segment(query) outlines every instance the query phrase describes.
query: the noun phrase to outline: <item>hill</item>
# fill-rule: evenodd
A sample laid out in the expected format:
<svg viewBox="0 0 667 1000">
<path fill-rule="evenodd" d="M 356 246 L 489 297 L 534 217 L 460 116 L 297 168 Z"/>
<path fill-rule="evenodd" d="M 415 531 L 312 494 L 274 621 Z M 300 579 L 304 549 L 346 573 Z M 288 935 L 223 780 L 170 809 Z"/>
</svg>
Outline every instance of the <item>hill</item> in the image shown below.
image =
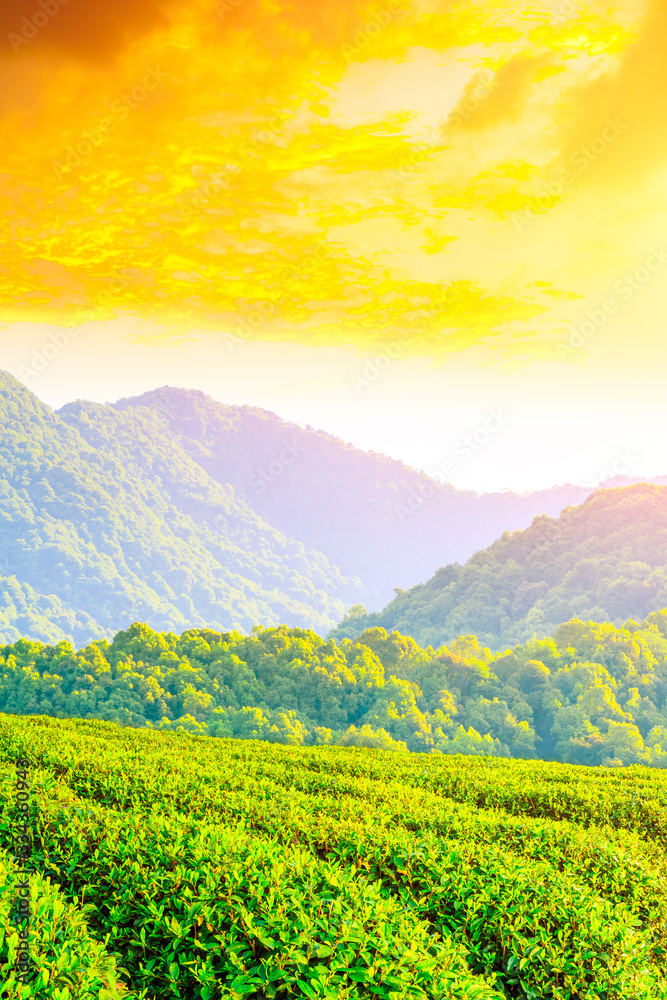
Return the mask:
<svg viewBox="0 0 667 1000">
<path fill-rule="evenodd" d="M 536 517 L 528 530 L 506 533 L 490 547 L 475 554 L 465 565 L 451 564 L 440 568 L 428 581 L 399 594 L 379 613 L 364 614 L 360 608 L 351 609 L 343 622 L 329 634 L 332 638 L 353 637 L 376 625 L 411 636 L 423 645 L 438 646 L 470 631 L 484 644 L 496 650 L 510 643 L 551 634 L 557 626 L 573 617 L 619 624 L 629 618 L 641 618 L 667 604 L 667 486 L 639 484 L 596 491 L 580 505 L 567 507 L 558 518 Z"/>
<path fill-rule="evenodd" d="M 537 513 L 557 514 L 568 504 L 583 500 L 590 491 L 582 487 L 567 486 L 521 496 L 510 492 L 479 494 L 436 483 L 426 475 L 386 456 L 360 450 L 324 432 L 291 424 L 262 409 L 223 405 L 198 392 L 165 387 L 106 407 L 85 403 L 69 404 L 58 415 L 81 433 L 92 446 L 115 449 L 120 461 L 125 461 L 125 435 L 117 436 L 121 416 L 130 435 L 133 421 L 150 414 L 162 441 L 167 441 L 200 467 L 211 481 L 234 491 L 235 497 L 280 532 L 325 555 L 347 577 L 361 580 L 365 603 L 377 609 L 390 600 L 397 586 L 410 586 L 434 571 L 433 551 L 445 552 L 449 561 L 467 559 L 473 552 L 496 539 L 505 530 L 527 526 Z M 234 528 L 226 510 L 208 511 L 205 532 L 225 533 Z"/>
<path fill-rule="evenodd" d="M 663 773 L 642 769 L 610 771 L 559 765 L 387 753 L 350 749 L 289 747 L 122 729 L 109 723 L 10 718 L 0 717 L 0 851 L 2 927 L 20 915 L 19 865 L 29 869 L 33 904 L 25 987 L 16 988 L 17 935 L 2 934 L 0 952 L 3 986 L 15 996 L 165 1000 L 176 996 L 202 1000 L 333 998 L 341 1000 L 502 1000 L 506 998 L 622 997 L 626 1000 L 662 1000 L 667 992 L 664 957 L 667 940 L 666 781 Z M 32 797 L 27 848 L 16 849 L 15 801 L 25 785 Z"/>
<path fill-rule="evenodd" d="M 218 484 L 170 438 L 158 416 L 145 408 L 129 411 L 91 405 L 73 407 L 65 416 L 53 412 L 11 377 L 1 375 L 0 386 L 0 639 L 9 640 L 27 635 L 52 642 L 67 638 L 81 644 L 114 632 L 136 618 L 147 618 L 158 628 L 184 628 L 194 625 L 252 628 L 256 623 L 281 620 L 294 625 L 330 625 L 342 616 L 345 599 L 362 592 L 358 582 L 345 579 L 321 552 L 307 551 L 303 544 L 267 524 L 256 512 L 237 499 L 231 486 Z M 234 523 L 234 532 L 202 533 L 202 522 L 215 511 L 227 513 Z"/>
<path fill-rule="evenodd" d="M 396 590 L 431 576 L 440 559 L 461 560 L 496 539 L 503 529 L 526 526 L 537 512 L 558 513 L 566 503 L 585 498 L 585 488 L 567 487 L 527 495 L 460 492 L 385 456 L 362 452 L 326 433 L 288 423 L 264 410 L 219 404 L 199 392 L 165 388 L 109 405 L 78 401 L 54 412 L 8 374 L 0 374 L 0 642 L 25 636 L 53 643 L 65 638 L 79 645 L 125 628 L 131 620 L 148 620 L 155 628 L 181 630 L 193 626 L 246 629 L 278 622 L 325 631 L 342 620 L 346 607 L 362 604 L 376 609 L 389 602 Z"/>
</svg>

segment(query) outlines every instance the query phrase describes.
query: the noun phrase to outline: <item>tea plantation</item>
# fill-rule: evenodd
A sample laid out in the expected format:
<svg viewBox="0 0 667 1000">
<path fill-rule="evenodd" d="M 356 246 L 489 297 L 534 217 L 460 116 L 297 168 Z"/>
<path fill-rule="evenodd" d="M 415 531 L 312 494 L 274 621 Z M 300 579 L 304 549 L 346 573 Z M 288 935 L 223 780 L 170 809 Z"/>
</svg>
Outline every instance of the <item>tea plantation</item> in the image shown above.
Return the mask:
<svg viewBox="0 0 667 1000">
<path fill-rule="evenodd" d="M 314 998 L 448 998 L 475 1000 L 510 997 L 619 1000 L 667 998 L 667 773 L 642 767 L 616 768 L 320 746 L 302 747 L 125 728 L 106 722 L 1 715 L 0 720 L 0 997 L 82 1000 Z M 17 983 L 17 912 L 23 843 L 30 877 L 29 983 Z M 19 839 L 19 801 L 29 801 L 30 842 Z"/>
</svg>

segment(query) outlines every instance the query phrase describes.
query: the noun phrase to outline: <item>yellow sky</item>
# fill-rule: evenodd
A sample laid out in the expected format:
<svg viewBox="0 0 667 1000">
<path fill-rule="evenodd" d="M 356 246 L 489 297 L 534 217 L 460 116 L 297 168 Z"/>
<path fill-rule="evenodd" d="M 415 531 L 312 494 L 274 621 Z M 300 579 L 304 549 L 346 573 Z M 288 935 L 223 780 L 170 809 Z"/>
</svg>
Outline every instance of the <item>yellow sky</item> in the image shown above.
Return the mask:
<svg viewBox="0 0 667 1000">
<path fill-rule="evenodd" d="M 454 374 L 478 411 L 523 390 L 526 427 L 530 408 L 579 393 L 572 410 L 586 414 L 588 388 L 601 415 L 619 405 L 620 384 L 628 411 L 656 396 L 665 351 L 664 318 L 667 306 L 667 143 L 666 76 L 667 1 L 535 0 L 531 3 L 432 0 L 104 0 L 5 0 L 0 15 L 0 225 L 0 364 L 21 377 L 50 330 L 84 328 L 88 345 L 98 344 L 109 379 L 105 394 L 88 352 L 89 393 L 74 348 L 40 377 L 48 401 L 63 401 L 64 387 L 109 399 L 126 389 L 125 369 L 135 361 L 142 373 L 136 392 L 157 384 L 176 350 L 189 351 L 188 383 L 211 389 L 211 361 L 226 344 L 217 398 L 229 398 L 235 343 L 255 342 L 275 374 L 276 399 L 324 398 L 332 415 L 343 406 L 368 428 L 391 415 L 390 386 L 406 412 L 425 397 L 424 435 Z M 396 349 L 391 376 L 349 401 L 362 359 Z M 430 441 L 414 460 L 437 465 L 438 443 Z M 245 401 L 263 405 L 240 368 L 236 385 L 248 387 Z M 557 432 L 558 418 L 544 410 L 543 428 Z M 517 437 L 516 464 L 526 460 Z"/>
<path fill-rule="evenodd" d="M 553 356 L 554 346 L 625 270 L 639 268 L 663 229 L 667 184 L 664 162 L 665 3 L 612 5 L 567 0 L 527 4 L 404 2 L 306 4 L 264 0 L 198 1 L 147 10 L 143 28 L 108 51 L 86 58 L 80 39 L 47 35 L 69 11 L 64 8 L 30 41 L 14 30 L 2 61 L 2 303 L 2 319 L 74 323 L 129 312 L 177 330 L 230 328 L 255 339 L 376 347 L 399 330 L 411 331 L 411 353 L 445 355 L 482 342 L 503 360 Z"/>
</svg>

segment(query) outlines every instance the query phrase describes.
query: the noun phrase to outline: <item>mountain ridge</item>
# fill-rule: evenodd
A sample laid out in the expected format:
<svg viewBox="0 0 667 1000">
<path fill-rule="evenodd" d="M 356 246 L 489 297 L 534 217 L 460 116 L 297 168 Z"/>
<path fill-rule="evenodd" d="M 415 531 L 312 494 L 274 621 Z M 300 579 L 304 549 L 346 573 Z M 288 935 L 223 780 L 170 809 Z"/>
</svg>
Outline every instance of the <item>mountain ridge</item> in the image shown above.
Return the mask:
<svg viewBox="0 0 667 1000">
<path fill-rule="evenodd" d="M 367 614 L 356 608 L 351 609 L 343 622 L 329 633 L 329 638 L 353 638 L 367 628 L 378 626 L 408 635 L 422 644 L 437 646 L 471 632 L 492 649 L 546 635 L 571 618 L 619 623 L 633 617 L 644 617 L 667 604 L 667 485 L 641 483 L 595 491 L 582 504 L 567 506 L 556 519 L 538 514 L 528 529 L 505 533 L 489 547 L 474 554 L 464 565 L 450 564 L 442 567 L 427 581 L 399 594 L 380 612 Z"/>
<path fill-rule="evenodd" d="M 249 628 L 276 623 L 327 630 L 339 624 L 347 608 L 362 604 L 381 610 L 396 593 L 431 577 L 439 561 L 447 565 L 466 560 L 508 531 L 528 526 L 535 514 L 552 514 L 590 494 L 587 487 L 566 486 L 522 495 L 512 493 L 478 494 L 439 484 L 397 459 L 360 450 L 325 431 L 303 428 L 261 408 L 218 403 L 202 392 L 166 386 L 109 404 L 78 400 L 53 410 L 9 374 L 0 372 L 0 418 L 3 433 L 0 466 L 0 637 L 9 640 L 24 634 L 46 641 L 67 638 L 79 644 L 117 631 L 140 618 L 163 630 L 202 626 Z"/>
<path fill-rule="evenodd" d="M 340 598 L 326 593 L 327 582 L 333 579 L 343 595 L 356 592 L 359 584 L 345 580 L 320 552 L 307 556 L 303 547 L 264 523 L 257 513 L 236 504 L 232 491 L 207 481 L 202 469 L 173 448 L 150 439 L 157 428 L 149 414 L 135 415 L 119 439 L 120 423 L 115 422 L 115 448 L 90 443 L 81 432 L 110 425 L 110 409 L 95 403 L 78 406 L 80 428 L 43 405 L 17 382 L 0 376 L 0 418 L 4 429 L 0 457 L 0 544 L 3 580 L 0 584 L 0 633 L 5 639 L 27 634 L 39 638 L 88 640 L 101 637 L 133 618 L 144 617 L 170 628 L 212 623 L 250 628 L 258 622 L 284 618 L 298 624 L 333 623 L 345 606 Z M 245 546 L 223 536 L 205 544 L 191 515 L 196 509 L 231 509 L 248 540 Z M 69 621 L 69 631 L 49 622 L 49 614 L 62 612 Z M 119 456 L 119 441 L 127 446 Z"/>
</svg>

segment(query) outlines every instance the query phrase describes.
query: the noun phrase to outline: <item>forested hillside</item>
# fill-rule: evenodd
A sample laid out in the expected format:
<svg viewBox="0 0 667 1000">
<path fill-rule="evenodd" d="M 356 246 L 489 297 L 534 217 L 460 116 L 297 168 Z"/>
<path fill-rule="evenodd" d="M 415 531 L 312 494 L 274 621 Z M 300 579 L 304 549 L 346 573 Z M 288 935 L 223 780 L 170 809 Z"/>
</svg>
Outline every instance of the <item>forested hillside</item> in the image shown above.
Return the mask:
<svg viewBox="0 0 667 1000">
<path fill-rule="evenodd" d="M 362 592 L 358 583 L 346 580 L 324 556 L 267 524 L 256 512 L 237 499 L 231 486 L 216 483 L 169 437 L 157 416 L 144 409 L 130 415 L 100 407 L 108 416 L 99 422 L 110 430 L 108 447 L 101 438 L 91 445 L 79 430 L 79 426 L 92 434 L 96 407 L 67 421 L 44 405 L 10 376 L 0 375 L 0 639 L 6 641 L 27 635 L 52 642 L 70 636 L 78 645 L 114 632 L 140 617 L 160 628 L 183 628 L 202 624 L 249 629 L 258 622 L 285 621 L 294 625 L 330 626 L 343 615 L 344 601 Z M 202 524 L 214 512 L 226 512 L 235 524 L 234 532 L 203 533 Z"/>
<path fill-rule="evenodd" d="M 399 589 L 431 575 L 440 562 L 464 559 L 508 529 L 529 523 L 535 513 L 558 512 L 565 503 L 585 497 L 587 490 L 573 486 L 524 496 L 459 492 L 382 455 L 362 452 L 324 433 L 286 423 L 267 411 L 218 404 L 201 393 L 165 388 L 111 405 L 77 402 L 54 412 L 10 376 L 0 372 L 0 642 L 27 636 L 49 642 L 67 638 L 80 645 L 100 636 L 110 636 L 133 620 L 148 620 L 153 627 L 182 630 L 191 626 L 246 629 L 278 622 L 325 631 L 342 620 L 346 606 L 380 607 Z M 496 641 L 493 622 L 468 618 L 453 611 L 452 631 L 433 629 L 419 637 L 436 644 L 462 631 L 477 630 L 487 643 Z M 395 607 L 403 608 L 403 597 L 378 614 L 391 626 L 410 633 L 412 621 L 390 622 Z M 508 623 L 533 593 L 531 580 L 525 582 Z M 570 613 L 579 614 L 605 607 L 598 602 L 573 605 Z M 510 630 L 508 637 L 515 640 L 532 634 L 530 621 L 525 629 Z M 621 618 L 634 613 L 633 603 L 617 611 Z"/>
<path fill-rule="evenodd" d="M 79 644 L 114 632 L 141 617 L 160 629 L 208 624 L 223 628 L 282 622 L 325 629 L 342 619 L 345 607 L 358 602 L 375 609 L 389 601 L 396 586 L 410 586 L 436 569 L 435 552 L 449 560 L 465 558 L 509 528 L 527 525 L 534 513 L 559 511 L 564 504 L 583 497 L 587 491 L 572 487 L 527 496 L 461 493 L 382 455 L 361 452 L 328 434 L 286 423 L 267 411 L 218 404 L 201 393 L 166 388 L 112 405 L 75 402 L 55 413 L 7 373 L 0 374 L 0 641 L 26 635 L 51 641 L 66 637 Z"/>
<path fill-rule="evenodd" d="M 419 643 L 437 646 L 467 632 L 474 632 L 483 643 L 496 650 L 511 642 L 524 642 L 535 634 L 546 637 L 561 623 L 573 617 L 620 623 L 630 617 L 639 618 L 667 605 L 667 487 L 642 484 L 595 492 L 583 504 L 565 509 L 557 519 L 539 516 L 526 531 L 508 532 L 487 549 L 477 553 L 463 566 L 454 563 L 439 569 L 429 581 L 397 595 L 382 612 L 367 614 L 359 607 L 352 608 L 343 622 L 329 634 L 334 638 L 353 637 L 376 625 L 414 637 Z"/>
<path fill-rule="evenodd" d="M 667 613 L 665 609 L 640 623 L 628 622 L 624 628 L 574 621 L 559 626 L 552 639 L 532 641 L 497 654 L 480 646 L 474 636 L 465 636 L 438 649 L 420 647 L 413 639 L 375 627 L 355 640 L 326 641 L 312 631 L 279 627 L 253 630 L 251 636 L 196 628 L 180 635 L 160 633 L 138 623 L 109 641 L 94 642 L 77 652 L 67 643 L 50 646 L 24 640 L 0 648 L 0 712 L 104 720 L 135 726 L 300 745 L 329 744 L 378 747 L 386 749 L 551 759 L 592 765 L 641 763 L 667 767 Z"/>
<path fill-rule="evenodd" d="M 536 513 L 558 514 L 566 505 L 581 502 L 591 490 L 571 485 L 521 496 L 511 492 L 480 494 L 443 486 L 401 462 L 376 453 L 363 452 L 322 431 L 301 428 L 261 409 L 223 405 L 198 392 L 164 388 L 116 403 L 113 408 L 78 404 L 65 407 L 59 415 L 76 426 L 91 443 L 113 445 L 118 412 L 122 410 L 127 420 L 146 409 L 163 425 L 161 435 L 172 440 L 216 482 L 230 485 L 267 523 L 322 553 L 346 575 L 363 581 L 367 607 L 379 608 L 392 598 L 395 587 L 407 587 L 431 575 L 437 567 L 433 556 L 460 562 L 499 537 L 503 531 L 527 527 Z M 216 521 L 216 530 L 224 530 L 229 521 L 223 516 Z"/>
</svg>

